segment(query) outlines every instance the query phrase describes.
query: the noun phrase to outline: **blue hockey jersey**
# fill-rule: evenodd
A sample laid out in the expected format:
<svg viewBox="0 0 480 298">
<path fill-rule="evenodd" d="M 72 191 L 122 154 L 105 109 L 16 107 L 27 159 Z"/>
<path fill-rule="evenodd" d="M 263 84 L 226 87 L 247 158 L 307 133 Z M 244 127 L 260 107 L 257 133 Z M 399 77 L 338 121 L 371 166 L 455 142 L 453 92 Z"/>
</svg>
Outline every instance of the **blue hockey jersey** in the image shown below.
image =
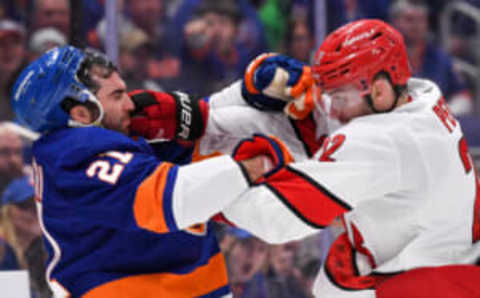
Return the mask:
<svg viewBox="0 0 480 298">
<path fill-rule="evenodd" d="M 33 144 L 37 205 L 48 253 L 47 278 L 58 297 L 222 297 L 230 292 L 224 260 L 216 241 L 213 230 L 209 224 L 199 224 L 187 229 L 187 225 L 207 221 L 209 217 L 228 204 L 227 196 L 234 197 L 249 187 L 238 165 L 226 156 L 182 167 L 166 161 L 173 156 L 190 157 L 188 153 L 178 153 L 178 148 L 167 147 L 154 154 L 151 147 L 142 139 L 135 141 L 117 132 L 97 127 L 82 128 L 67 128 L 47 134 Z M 204 201 L 207 197 L 212 200 L 210 205 Z M 163 151 L 169 155 L 157 157 Z"/>
<path fill-rule="evenodd" d="M 229 156 L 217 157 L 185 166 L 174 165 L 180 163 L 188 163 L 192 157 L 192 148 L 184 148 L 172 143 L 151 146 L 142 139 L 136 141 L 116 132 L 96 127 L 62 129 L 43 136 L 33 145 L 37 205 L 48 254 L 47 278 L 57 297 L 220 297 L 230 293 L 224 262 L 210 226 L 204 223 L 213 215 L 225 209 L 249 187 L 239 167 Z M 238 82 L 209 97 L 209 121 L 205 134 L 197 143 L 196 154 L 207 155 L 217 151 L 228 155 L 240 140 L 256 132 L 275 135 L 285 141 L 296 160 L 307 159 L 318 147 L 326 128 L 325 120 L 320 112 L 302 121 L 293 121 L 281 113 L 266 113 L 250 107 L 241 97 L 241 84 Z"/>
</svg>

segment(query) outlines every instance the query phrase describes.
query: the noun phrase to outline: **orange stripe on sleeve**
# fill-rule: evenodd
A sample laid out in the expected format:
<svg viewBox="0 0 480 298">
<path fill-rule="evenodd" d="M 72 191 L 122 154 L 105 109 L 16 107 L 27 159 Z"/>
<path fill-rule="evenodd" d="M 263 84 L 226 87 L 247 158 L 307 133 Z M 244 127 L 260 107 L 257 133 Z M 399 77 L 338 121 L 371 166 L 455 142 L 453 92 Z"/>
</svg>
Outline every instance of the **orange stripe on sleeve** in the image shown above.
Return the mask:
<svg viewBox="0 0 480 298">
<path fill-rule="evenodd" d="M 222 155 L 222 153 L 217 151 L 206 155 L 201 155 L 199 151 L 200 142 L 198 141 L 195 142 L 194 151 L 192 157 L 192 162 L 196 162 L 204 160 L 210 158 Z"/>
<path fill-rule="evenodd" d="M 266 53 L 261 55 L 256 58 L 248 65 L 244 78 L 246 88 L 249 93 L 254 94 L 260 94 L 260 91 L 255 87 L 254 80 L 255 71 L 256 71 L 260 64 L 262 64 L 264 60 L 272 56 L 277 55 L 274 53 Z"/>
<path fill-rule="evenodd" d="M 229 284 L 224 259 L 222 254 L 218 253 L 210 259 L 208 264 L 197 268 L 192 272 L 184 274 L 163 273 L 155 274 L 148 274 L 132 276 L 113 281 L 99 286 L 86 293 L 83 298 L 129 298 L 133 297 L 152 298 L 162 297 L 189 298 L 205 295 Z"/>
<path fill-rule="evenodd" d="M 283 141 L 281 141 L 278 137 L 271 135 L 269 137 L 274 140 L 275 140 L 277 144 L 282 152 L 282 156 L 283 154 L 285 164 L 287 164 L 295 161 L 294 160 L 294 159 L 290 152 L 288 148 Z"/>
<path fill-rule="evenodd" d="M 173 164 L 165 162 L 158 166 L 156 170 L 140 184 L 137 190 L 133 207 L 134 211 L 134 216 L 138 226 L 151 231 L 159 233 L 165 233 L 169 231 L 166 221 L 164 207 L 163 209 L 164 192 L 169 171 L 173 166 Z"/>
</svg>

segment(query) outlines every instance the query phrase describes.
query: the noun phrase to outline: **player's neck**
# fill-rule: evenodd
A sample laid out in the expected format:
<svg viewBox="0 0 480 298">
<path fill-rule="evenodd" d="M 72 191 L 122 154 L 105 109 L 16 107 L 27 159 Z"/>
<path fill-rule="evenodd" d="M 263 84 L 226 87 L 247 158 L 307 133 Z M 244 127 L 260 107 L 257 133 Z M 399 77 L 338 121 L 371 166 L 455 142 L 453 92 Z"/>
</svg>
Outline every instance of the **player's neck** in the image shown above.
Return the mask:
<svg viewBox="0 0 480 298">
<path fill-rule="evenodd" d="M 396 106 L 396 108 L 397 108 L 409 102 L 410 102 L 408 93 L 405 92 L 405 93 L 401 95 Z"/>
</svg>

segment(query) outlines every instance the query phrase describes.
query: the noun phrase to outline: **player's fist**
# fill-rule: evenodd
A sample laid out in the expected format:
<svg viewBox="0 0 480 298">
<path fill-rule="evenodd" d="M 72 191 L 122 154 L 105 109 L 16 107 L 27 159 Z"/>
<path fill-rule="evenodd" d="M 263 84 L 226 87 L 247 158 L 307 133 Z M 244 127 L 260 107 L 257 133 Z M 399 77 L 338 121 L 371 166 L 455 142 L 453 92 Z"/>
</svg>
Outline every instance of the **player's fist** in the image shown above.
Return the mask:
<svg viewBox="0 0 480 298">
<path fill-rule="evenodd" d="M 162 139 L 169 140 L 193 141 L 203 135 L 206 125 L 208 114 L 208 106 L 205 101 L 193 99 L 186 94 L 179 92 L 168 93 L 145 90 L 136 90 L 129 93 L 130 96 L 135 105 L 135 109 L 132 114 L 130 129 L 131 134 L 144 137 L 148 140 Z"/>
<path fill-rule="evenodd" d="M 311 68 L 299 61 L 284 55 L 280 55 L 273 53 L 267 53 L 259 56 L 251 62 L 247 68 L 242 85 L 242 95 L 249 104 L 261 110 L 279 111 L 283 111 L 288 115 L 295 119 L 304 119 L 311 111 L 315 106 L 313 93 L 314 81 Z"/>
<path fill-rule="evenodd" d="M 293 159 L 287 147 L 278 139 L 274 137 L 271 137 L 260 134 L 256 134 L 251 138 L 242 140 L 235 148 L 232 155 L 236 161 L 243 161 L 248 166 L 244 167 L 247 170 L 249 177 L 259 178 L 259 174 L 269 175 L 275 172 L 284 165 L 293 161 Z M 253 182 L 258 179 L 252 179 Z"/>
</svg>

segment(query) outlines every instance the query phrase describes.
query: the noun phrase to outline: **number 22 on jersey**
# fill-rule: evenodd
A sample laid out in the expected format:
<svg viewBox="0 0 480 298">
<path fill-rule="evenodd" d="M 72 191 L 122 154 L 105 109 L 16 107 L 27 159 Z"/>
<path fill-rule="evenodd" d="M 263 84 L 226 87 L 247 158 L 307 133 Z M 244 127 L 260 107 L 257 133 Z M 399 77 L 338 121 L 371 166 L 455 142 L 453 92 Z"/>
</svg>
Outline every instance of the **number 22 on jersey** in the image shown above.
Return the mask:
<svg viewBox="0 0 480 298">
<path fill-rule="evenodd" d="M 324 142 L 322 148 L 322 153 L 319 159 L 321 161 L 333 162 L 335 160 L 332 156 L 343 144 L 346 138 L 347 137 L 343 134 L 339 134 L 329 137 L 327 137 Z"/>
</svg>

